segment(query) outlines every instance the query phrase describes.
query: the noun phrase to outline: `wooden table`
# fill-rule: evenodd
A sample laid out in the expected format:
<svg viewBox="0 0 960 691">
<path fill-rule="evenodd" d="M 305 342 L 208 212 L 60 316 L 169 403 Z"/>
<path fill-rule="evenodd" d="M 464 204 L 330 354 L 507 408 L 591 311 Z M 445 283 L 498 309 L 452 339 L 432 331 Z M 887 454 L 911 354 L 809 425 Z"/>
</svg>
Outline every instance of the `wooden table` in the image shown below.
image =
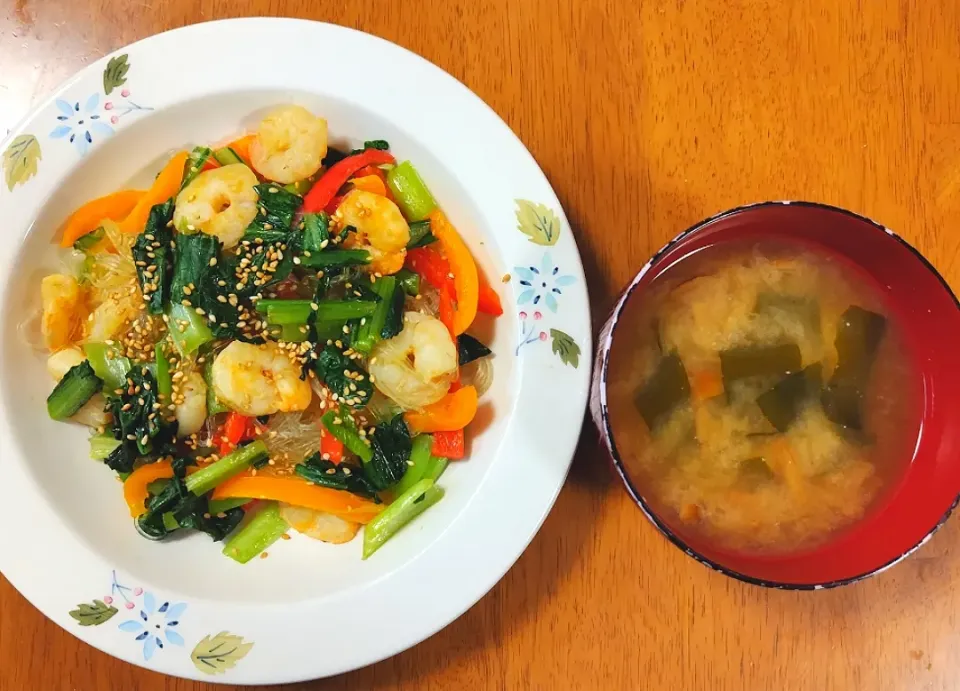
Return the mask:
<svg viewBox="0 0 960 691">
<path fill-rule="evenodd" d="M 960 5 L 956 1 L 734 0 L 474 0 L 422 3 L 405 0 L 162 0 L 3 0 L 0 24 L 0 133 L 66 77 L 101 55 L 134 40 L 183 24 L 238 15 L 291 15 L 339 23 L 374 33 L 416 51 L 462 80 L 499 113 L 527 145 L 553 184 L 573 224 L 590 282 L 597 322 L 634 271 L 664 240 L 707 215 L 748 201 L 789 198 L 817 200 L 851 208 L 899 230 L 960 287 L 957 222 L 960 210 Z M 512 689 L 909 690 L 960 688 L 960 553 L 949 546 L 960 534 L 956 518 L 916 555 L 886 574 L 852 587 L 817 593 L 776 592 L 744 585 L 708 571 L 668 544 L 643 518 L 608 472 L 591 427 L 585 430 L 569 480 L 545 526 L 518 563 L 489 595 L 441 634 L 388 661 L 345 676 L 299 687 L 313 689 Z M 0 578 L 0 687 L 1 691 L 131 689 L 181 691 L 215 688 L 143 671 L 88 647 L 50 623 Z"/>
</svg>

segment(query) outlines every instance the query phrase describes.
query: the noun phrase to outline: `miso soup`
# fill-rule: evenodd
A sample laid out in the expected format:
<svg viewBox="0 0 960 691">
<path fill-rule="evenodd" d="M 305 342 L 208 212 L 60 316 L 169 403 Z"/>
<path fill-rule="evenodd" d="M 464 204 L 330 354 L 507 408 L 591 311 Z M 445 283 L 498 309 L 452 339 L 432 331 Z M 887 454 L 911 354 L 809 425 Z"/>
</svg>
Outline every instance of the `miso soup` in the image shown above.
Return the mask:
<svg viewBox="0 0 960 691">
<path fill-rule="evenodd" d="M 815 547 L 878 508 L 909 465 L 919 432 L 921 412 L 921 385 L 895 318 L 888 312 L 878 288 L 845 261 L 798 246 L 771 243 L 705 249 L 671 266 L 624 312 L 619 329 L 629 329 L 633 339 L 621 337 L 612 350 L 608 380 L 610 419 L 629 472 L 642 479 L 641 491 L 654 510 L 680 533 L 698 535 L 733 551 L 777 553 Z"/>
</svg>

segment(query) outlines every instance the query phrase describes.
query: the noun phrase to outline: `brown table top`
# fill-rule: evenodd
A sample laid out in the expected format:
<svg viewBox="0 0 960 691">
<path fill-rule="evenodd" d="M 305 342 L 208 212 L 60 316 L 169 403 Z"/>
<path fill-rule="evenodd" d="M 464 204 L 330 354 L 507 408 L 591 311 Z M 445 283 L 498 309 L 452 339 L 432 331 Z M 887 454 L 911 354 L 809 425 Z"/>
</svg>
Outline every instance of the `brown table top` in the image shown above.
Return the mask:
<svg viewBox="0 0 960 691">
<path fill-rule="evenodd" d="M 668 238 L 707 215 L 745 202 L 788 198 L 824 201 L 863 213 L 897 230 L 929 257 L 955 287 L 960 285 L 955 224 L 960 209 L 960 76 L 960 4 L 953 2 L 726 0 L 722 2 L 579 0 L 470 0 L 461 2 L 253 0 L 3 0 L 0 15 L 0 132 L 11 126 L 59 83 L 87 63 L 131 41 L 183 24 L 239 15 L 287 15 L 335 22 L 382 36 L 421 54 L 462 80 L 506 120 L 541 164 L 566 209 L 582 252 L 598 322 L 628 278 Z M 949 548 L 960 532 L 956 517 L 917 554 L 887 573 L 854 586 L 816 593 L 779 592 L 748 586 L 709 571 L 675 549 L 648 524 L 609 473 L 591 427 L 584 432 L 570 478 L 547 522 L 519 562 L 487 596 L 441 634 L 388 661 L 344 676 L 298 687 L 313 689 L 509 689 L 914 690 L 960 688 L 960 553 Z M 172 679 L 120 662 L 83 644 L 47 620 L 0 577 L 0 690 L 213 690 L 212 685 Z"/>
</svg>

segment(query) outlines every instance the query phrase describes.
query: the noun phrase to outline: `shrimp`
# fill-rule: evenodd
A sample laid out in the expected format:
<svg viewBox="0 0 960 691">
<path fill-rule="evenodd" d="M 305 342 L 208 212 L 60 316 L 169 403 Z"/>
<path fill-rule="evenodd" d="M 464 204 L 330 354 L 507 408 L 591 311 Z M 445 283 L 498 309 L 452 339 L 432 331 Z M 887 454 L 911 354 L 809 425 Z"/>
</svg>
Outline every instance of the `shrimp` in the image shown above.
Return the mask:
<svg viewBox="0 0 960 691">
<path fill-rule="evenodd" d="M 111 421 L 111 415 L 104 410 L 106 401 L 102 394 L 96 392 L 69 420 L 91 427 L 97 427 L 105 425 Z M 87 359 L 83 352 L 78 347 L 69 347 L 54 353 L 47 359 L 47 371 L 53 379 L 59 382 L 71 368 L 82 363 Z"/>
<path fill-rule="evenodd" d="M 356 227 L 356 234 L 349 239 L 349 246 L 367 249 L 371 254 L 372 261 L 369 270 L 385 275 L 396 273 L 403 265 L 410 236 L 409 227 L 397 205 L 386 197 L 365 190 L 353 189 L 345 196 L 336 213 L 336 218 L 341 225 Z"/>
<path fill-rule="evenodd" d="M 300 533 L 317 540 L 334 544 L 343 544 L 353 539 L 359 530 L 360 524 L 347 521 L 333 514 L 287 504 L 281 504 L 280 509 L 281 515 L 287 523 Z"/>
<path fill-rule="evenodd" d="M 259 196 L 255 188 L 258 183 L 256 175 L 245 164 L 237 163 L 202 172 L 177 195 L 173 220 L 178 231 L 185 234 L 198 231 L 217 237 L 226 249 L 232 247 L 239 242 L 245 230 L 257 215 Z"/>
<path fill-rule="evenodd" d="M 83 296 L 81 288 L 76 279 L 71 276 L 60 274 L 52 274 L 43 278 L 41 284 L 41 296 L 42 308 L 41 329 L 47 348 L 51 351 L 56 351 L 70 345 L 76 335 L 82 318 Z"/>
<path fill-rule="evenodd" d="M 241 414 L 253 417 L 281 412 L 301 411 L 307 408 L 311 402 L 312 390 L 308 382 L 300 379 L 301 371 L 275 342 L 269 342 L 258 346 L 238 341 L 234 341 L 218 354 L 212 366 L 212 383 L 215 393 L 222 402 Z"/>
<path fill-rule="evenodd" d="M 177 383 L 179 396 L 175 396 L 175 416 L 178 423 L 177 436 L 182 437 L 189 436 L 197 432 L 202 428 L 207 416 L 207 387 L 202 375 L 196 371 L 191 371 Z"/>
<path fill-rule="evenodd" d="M 250 146 L 250 158 L 254 169 L 267 179 L 283 184 L 288 184 L 308 178 L 318 171 L 327 152 L 327 123 L 325 119 L 317 117 L 301 106 L 287 105 L 273 111 L 263 119 Z"/>
<path fill-rule="evenodd" d="M 376 388 L 402 408 L 409 410 L 420 409 L 438 401 L 444 397 L 457 376 L 458 364 L 457 348 L 447 328 L 436 318 L 415 312 L 407 312 L 404 316 L 404 327 L 396 337 L 381 341 L 374 346 L 369 363 L 369 372 Z"/>
</svg>

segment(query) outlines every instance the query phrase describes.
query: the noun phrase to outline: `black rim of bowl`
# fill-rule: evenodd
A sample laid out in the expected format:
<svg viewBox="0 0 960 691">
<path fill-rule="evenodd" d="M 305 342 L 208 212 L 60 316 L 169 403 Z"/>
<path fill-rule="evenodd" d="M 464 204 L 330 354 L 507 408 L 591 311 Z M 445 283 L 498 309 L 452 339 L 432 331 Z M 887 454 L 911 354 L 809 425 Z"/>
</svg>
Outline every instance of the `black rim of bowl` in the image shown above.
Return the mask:
<svg viewBox="0 0 960 691">
<path fill-rule="evenodd" d="M 628 493 L 659 532 L 688 556 L 712 570 L 753 585 L 782 590 L 819 590 L 833 588 L 854 583 L 878 574 L 899 563 L 921 547 L 943 526 L 960 501 L 960 492 L 936 524 L 917 542 L 907 550 L 882 565 L 852 577 L 820 583 L 809 584 L 782 582 L 756 578 L 726 567 L 694 550 L 657 516 L 629 477 L 615 443 L 608 410 L 606 392 L 607 373 L 613 338 L 624 307 L 642 279 L 668 250 L 691 234 L 723 218 L 766 206 L 798 206 L 816 208 L 844 215 L 866 223 L 893 238 L 912 253 L 936 278 L 960 312 L 960 302 L 941 274 L 916 248 L 888 228 L 866 217 L 848 210 L 822 203 L 803 201 L 766 201 L 736 207 L 709 217 L 688 228 L 661 247 L 640 270 L 617 301 L 598 345 L 599 405 L 604 441 L 614 466 Z"/>
</svg>

